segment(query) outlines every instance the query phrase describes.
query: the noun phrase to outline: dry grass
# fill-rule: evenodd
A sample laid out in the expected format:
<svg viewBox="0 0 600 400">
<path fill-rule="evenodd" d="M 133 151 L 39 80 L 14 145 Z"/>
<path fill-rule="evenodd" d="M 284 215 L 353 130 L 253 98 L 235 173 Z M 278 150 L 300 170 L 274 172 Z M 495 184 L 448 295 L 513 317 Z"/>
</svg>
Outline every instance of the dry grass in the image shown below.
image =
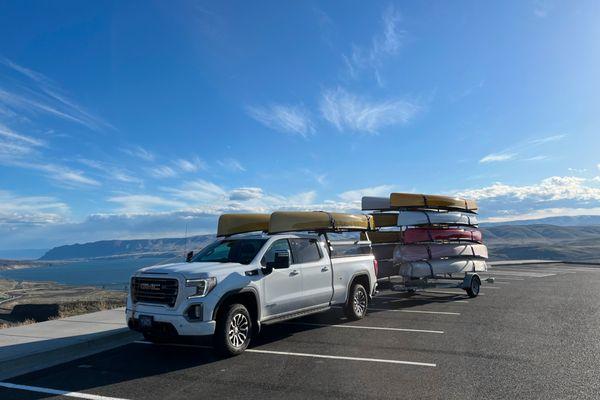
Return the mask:
<svg viewBox="0 0 600 400">
<path fill-rule="evenodd" d="M 0 329 L 15 327 L 32 324 L 38 322 L 33 319 L 25 319 L 27 320 L 15 322 L 5 321 L 0 322 Z"/>
</svg>

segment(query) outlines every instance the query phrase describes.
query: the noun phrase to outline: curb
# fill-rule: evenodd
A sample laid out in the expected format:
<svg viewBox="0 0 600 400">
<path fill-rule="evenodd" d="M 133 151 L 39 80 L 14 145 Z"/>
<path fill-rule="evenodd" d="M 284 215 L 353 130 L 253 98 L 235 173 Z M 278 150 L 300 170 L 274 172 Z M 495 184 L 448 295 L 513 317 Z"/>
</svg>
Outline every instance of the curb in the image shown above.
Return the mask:
<svg viewBox="0 0 600 400">
<path fill-rule="evenodd" d="M 79 341 L 63 346 L 59 346 L 48 350 L 26 355 L 12 359 L 4 360 L 0 365 L 0 381 L 60 364 L 81 358 L 124 345 L 140 338 L 140 334 L 127 328 L 120 328 L 105 332 L 99 333 L 85 341 Z"/>
</svg>

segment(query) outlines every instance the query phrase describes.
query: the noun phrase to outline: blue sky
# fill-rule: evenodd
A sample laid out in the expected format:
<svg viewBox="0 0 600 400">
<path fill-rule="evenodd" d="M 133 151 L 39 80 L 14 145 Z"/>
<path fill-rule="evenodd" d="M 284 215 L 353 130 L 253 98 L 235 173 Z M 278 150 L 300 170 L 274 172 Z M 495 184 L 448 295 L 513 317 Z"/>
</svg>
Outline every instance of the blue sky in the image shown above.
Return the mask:
<svg viewBox="0 0 600 400">
<path fill-rule="evenodd" d="M 355 210 L 362 195 L 385 195 L 392 191 L 458 194 L 480 199 L 482 218 L 493 221 L 561 215 L 600 214 L 600 49 L 600 3 L 594 1 L 416 2 L 79 2 L 7 1 L 0 3 L 0 249 L 39 248 L 68 243 L 117 238 L 182 236 L 187 223 L 190 233 L 214 232 L 217 214 L 226 211 L 266 211 L 285 208 Z"/>
</svg>

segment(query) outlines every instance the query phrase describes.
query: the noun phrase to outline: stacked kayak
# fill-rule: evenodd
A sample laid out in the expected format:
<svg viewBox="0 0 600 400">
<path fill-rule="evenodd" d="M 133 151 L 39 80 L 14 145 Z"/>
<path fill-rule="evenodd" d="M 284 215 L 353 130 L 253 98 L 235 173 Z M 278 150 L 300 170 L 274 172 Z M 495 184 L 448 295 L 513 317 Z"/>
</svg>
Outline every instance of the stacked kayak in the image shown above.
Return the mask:
<svg viewBox="0 0 600 400">
<path fill-rule="evenodd" d="M 371 212 L 376 230 L 368 233 L 375 257 L 379 263 L 380 277 L 396 275 L 400 275 L 407 279 L 430 278 L 457 275 L 462 273 L 487 271 L 487 265 L 485 261 L 488 257 L 487 247 L 482 244 L 482 233 L 478 230 L 477 205 L 475 201 L 445 196 L 401 193 L 393 193 L 388 197 L 362 197 L 362 210 Z"/>
</svg>

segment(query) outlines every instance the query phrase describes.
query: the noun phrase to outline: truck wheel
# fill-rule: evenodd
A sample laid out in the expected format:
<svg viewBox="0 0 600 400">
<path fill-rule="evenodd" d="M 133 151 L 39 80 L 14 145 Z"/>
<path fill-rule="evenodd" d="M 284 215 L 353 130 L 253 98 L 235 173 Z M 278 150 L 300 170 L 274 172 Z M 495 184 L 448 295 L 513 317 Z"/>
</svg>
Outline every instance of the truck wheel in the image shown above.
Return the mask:
<svg viewBox="0 0 600 400">
<path fill-rule="evenodd" d="M 478 296 L 480 290 L 481 282 L 478 276 L 473 276 L 471 279 L 470 285 L 466 290 L 467 293 L 470 298 L 473 298 Z"/>
<path fill-rule="evenodd" d="M 368 297 L 367 292 L 362 284 L 358 283 L 354 283 L 351 287 L 347 302 L 345 306 L 345 313 L 348 318 L 352 320 L 357 320 L 362 319 L 365 315 L 367 310 L 368 304 Z"/>
<path fill-rule="evenodd" d="M 253 332 L 253 326 L 251 317 L 248 311 L 244 305 L 235 303 L 227 306 L 217 320 L 215 335 L 216 350 L 222 355 L 227 356 L 233 356 L 241 354 L 249 345 Z"/>
</svg>

